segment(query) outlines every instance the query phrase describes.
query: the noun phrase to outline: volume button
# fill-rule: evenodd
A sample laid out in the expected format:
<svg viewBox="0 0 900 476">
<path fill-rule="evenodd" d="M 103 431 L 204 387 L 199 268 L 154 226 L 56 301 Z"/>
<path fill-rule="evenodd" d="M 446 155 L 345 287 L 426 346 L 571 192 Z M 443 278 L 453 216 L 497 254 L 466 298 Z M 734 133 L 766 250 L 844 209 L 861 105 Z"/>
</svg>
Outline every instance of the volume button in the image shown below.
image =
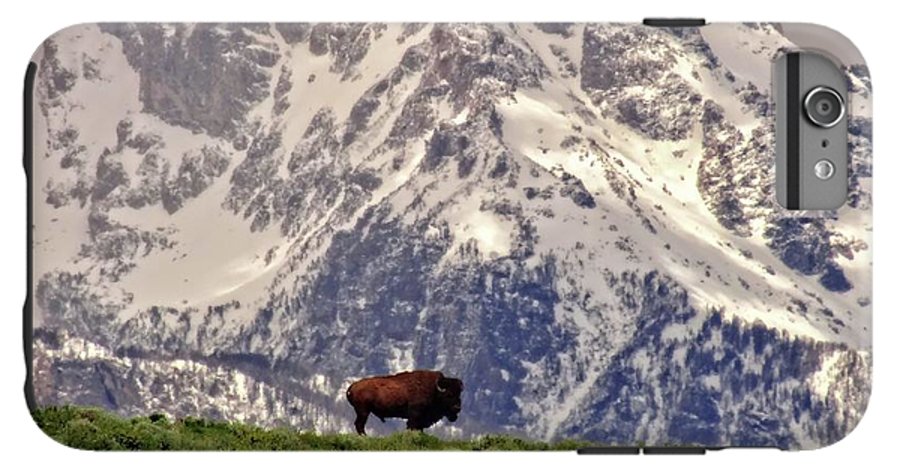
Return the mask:
<svg viewBox="0 0 900 476">
<path fill-rule="evenodd" d="M 704 26 L 707 24 L 704 18 L 645 18 L 642 25 L 656 27 L 695 27 Z"/>
</svg>

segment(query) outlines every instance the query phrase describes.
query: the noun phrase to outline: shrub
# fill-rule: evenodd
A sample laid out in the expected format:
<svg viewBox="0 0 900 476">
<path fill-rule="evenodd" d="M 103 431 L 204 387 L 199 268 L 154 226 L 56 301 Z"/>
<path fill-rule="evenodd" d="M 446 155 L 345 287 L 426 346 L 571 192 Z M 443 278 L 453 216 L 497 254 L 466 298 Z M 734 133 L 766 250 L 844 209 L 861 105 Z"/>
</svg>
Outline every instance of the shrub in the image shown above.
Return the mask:
<svg viewBox="0 0 900 476">
<path fill-rule="evenodd" d="M 100 409 L 69 406 L 40 408 L 33 413 L 34 420 L 45 433 L 62 444 L 75 448 L 93 450 L 254 450 L 279 451 L 283 450 L 354 451 L 360 450 L 383 451 L 401 450 L 406 451 L 465 450 L 485 451 L 572 450 L 588 445 L 587 443 L 567 440 L 551 444 L 528 440 L 508 435 L 487 435 L 468 440 L 451 439 L 445 440 L 424 432 L 400 431 L 387 436 L 361 436 L 354 434 L 319 434 L 287 428 L 266 429 L 246 424 L 216 421 L 193 417 L 171 420 L 163 414 L 155 413 L 147 417 L 123 418 Z"/>
</svg>

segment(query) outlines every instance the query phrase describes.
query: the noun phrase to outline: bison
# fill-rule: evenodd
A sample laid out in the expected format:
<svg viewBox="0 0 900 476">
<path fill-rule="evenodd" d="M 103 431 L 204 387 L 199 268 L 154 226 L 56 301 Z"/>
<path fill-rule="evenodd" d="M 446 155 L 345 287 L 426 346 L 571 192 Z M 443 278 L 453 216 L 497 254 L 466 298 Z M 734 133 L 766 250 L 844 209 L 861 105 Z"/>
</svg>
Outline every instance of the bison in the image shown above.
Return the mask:
<svg viewBox="0 0 900 476">
<path fill-rule="evenodd" d="M 383 423 L 386 418 L 399 418 L 407 420 L 407 429 L 422 431 L 445 417 L 451 422 L 455 422 L 461 410 L 461 394 L 464 385 L 460 379 L 445 377 L 440 371 L 416 370 L 388 376 L 379 376 L 362 379 L 351 384 L 346 393 L 349 402 L 356 412 L 355 427 L 358 434 L 365 435 L 365 425 L 370 414 L 376 415 Z"/>
</svg>

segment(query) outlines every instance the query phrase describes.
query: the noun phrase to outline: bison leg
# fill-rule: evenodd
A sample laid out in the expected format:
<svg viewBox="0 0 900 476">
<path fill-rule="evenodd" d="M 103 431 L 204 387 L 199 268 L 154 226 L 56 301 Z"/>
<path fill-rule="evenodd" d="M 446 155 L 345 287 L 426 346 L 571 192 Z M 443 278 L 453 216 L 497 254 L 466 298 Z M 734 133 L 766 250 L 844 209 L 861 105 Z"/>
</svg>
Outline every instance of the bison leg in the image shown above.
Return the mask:
<svg viewBox="0 0 900 476">
<path fill-rule="evenodd" d="M 423 427 L 422 427 L 421 423 L 416 420 L 411 418 L 407 421 L 407 425 L 406 426 L 407 430 L 416 431 L 423 431 Z"/>
<path fill-rule="evenodd" d="M 419 411 L 414 410 L 410 410 L 409 413 L 406 426 L 407 430 L 418 431 L 423 431 L 424 426 L 421 420 L 421 416 Z"/>
<path fill-rule="evenodd" d="M 366 435 L 365 428 L 366 423 L 369 415 L 369 411 L 363 411 L 357 410 L 357 416 L 355 422 L 355 429 L 359 435 Z"/>
</svg>

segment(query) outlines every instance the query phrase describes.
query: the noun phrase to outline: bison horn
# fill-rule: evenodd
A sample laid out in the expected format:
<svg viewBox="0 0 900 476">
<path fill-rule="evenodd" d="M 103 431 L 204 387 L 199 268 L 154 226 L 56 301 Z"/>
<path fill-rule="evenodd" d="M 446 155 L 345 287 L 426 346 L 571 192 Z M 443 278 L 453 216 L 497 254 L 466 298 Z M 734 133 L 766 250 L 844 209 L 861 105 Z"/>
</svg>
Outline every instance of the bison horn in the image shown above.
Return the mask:
<svg viewBox="0 0 900 476">
<path fill-rule="evenodd" d="M 441 387 L 440 384 L 440 380 L 438 380 L 436 384 L 436 387 L 437 391 L 442 393 L 446 391 L 446 389 Z"/>
</svg>

